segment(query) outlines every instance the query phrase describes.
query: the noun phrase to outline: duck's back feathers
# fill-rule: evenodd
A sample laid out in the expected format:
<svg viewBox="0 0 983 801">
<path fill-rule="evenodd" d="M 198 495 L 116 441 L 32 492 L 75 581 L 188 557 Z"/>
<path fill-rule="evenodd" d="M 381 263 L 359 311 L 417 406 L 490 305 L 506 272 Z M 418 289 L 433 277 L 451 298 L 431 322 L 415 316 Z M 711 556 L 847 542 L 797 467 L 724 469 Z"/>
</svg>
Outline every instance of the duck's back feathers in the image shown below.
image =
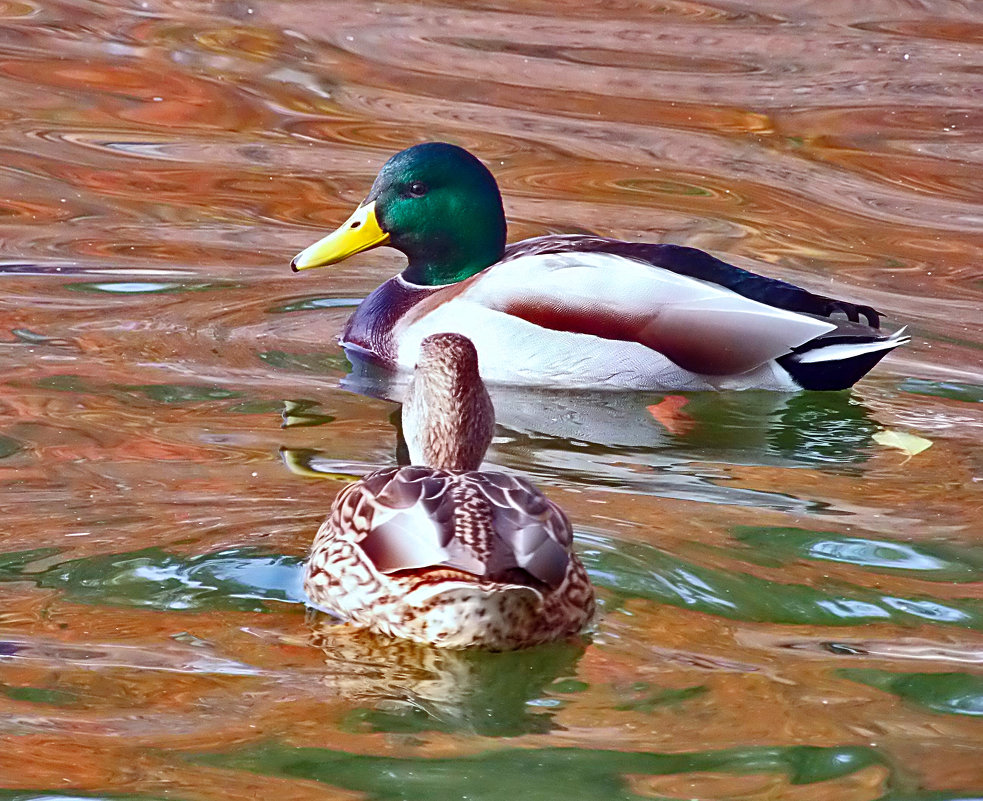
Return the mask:
<svg viewBox="0 0 983 801">
<path fill-rule="evenodd" d="M 413 466 L 379 471 L 346 488 L 339 497 L 332 514 L 331 526 L 337 531 L 352 532 L 352 542 L 379 573 L 390 574 L 423 569 L 448 568 L 491 581 L 557 588 L 562 582 L 570 561 L 571 527 L 563 512 L 524 479 L 494 472 L 455 473 Z"/>
<path fill-rule="evenodd" d="M 311 604 L 358 626 L 443 647 L 511 649 L 559 639 L 580 631 L 594 612 L 594 594 L 584 567 L 571 549 L 573 532 L 563 512 L 523 479 L 498 473 L 473 472 L 455 473 L 426 467 L 412 466 L 379 471 L 349 486 L 336 498 L 331 514 L 318 531 L 305 572 L 304 587 Z"/>
</svg>

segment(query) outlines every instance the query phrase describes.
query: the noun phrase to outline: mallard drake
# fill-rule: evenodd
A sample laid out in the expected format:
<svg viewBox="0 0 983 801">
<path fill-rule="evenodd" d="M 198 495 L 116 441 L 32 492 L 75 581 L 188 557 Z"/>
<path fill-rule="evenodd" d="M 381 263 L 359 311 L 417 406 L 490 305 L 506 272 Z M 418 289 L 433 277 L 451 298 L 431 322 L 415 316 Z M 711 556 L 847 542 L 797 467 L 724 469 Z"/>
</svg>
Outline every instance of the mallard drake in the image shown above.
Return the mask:
<svg viewBox="0 0 983 801">
<path fill-rule="evenodd" d="M 594 612 L 594 594 L 585 570 L 572 549 L 572 528 L 562 510 L 521 477 L 479 470 L 494 429 L 494 410 L 478 371 L 478 356 L 472 343 L 460 334 L 444 333 L 424 338 L 403 410 L 403 428 L 413 465 L 379 470 L 349 485 L 337 496 L 329 516 L 316 535 L 305 571 L 304 588 L 312 606 L 373 631 L 442 647 L 508 650 L 559 639 L 580 631 Z"/>
<path fill-rule="evenodd" d="M 403 272 L 381 285 L 362 302 L 348 322 L 341 339 L 344 348 L 397 368 L 411 368 L 423 338 L 440 331 L 462 332 L 476 344 L 486 381 L 540 386 L 702 390 L 724 389 L 835 390 L 852 386 L 890 350 L 908 341 L 902 330 L 889 335 L 880 332 L 880 315 L 872 307 L 837 300 L 740 269 L 694 248 L 663 244 L 632 243 L 598 236 L 550 235 L 506 245 L 506 223 L 500 192 L 493 176 L 478 159 L 462 148 L 444 143 L 427 143 L 408 148 L 386 161 L 365 200 L 338 230 L 303 250 L 291 263 L 295 271 L 337 263 L 354 254 L 385 244 L 400 250 L 409 260 Z"/>
</svg>

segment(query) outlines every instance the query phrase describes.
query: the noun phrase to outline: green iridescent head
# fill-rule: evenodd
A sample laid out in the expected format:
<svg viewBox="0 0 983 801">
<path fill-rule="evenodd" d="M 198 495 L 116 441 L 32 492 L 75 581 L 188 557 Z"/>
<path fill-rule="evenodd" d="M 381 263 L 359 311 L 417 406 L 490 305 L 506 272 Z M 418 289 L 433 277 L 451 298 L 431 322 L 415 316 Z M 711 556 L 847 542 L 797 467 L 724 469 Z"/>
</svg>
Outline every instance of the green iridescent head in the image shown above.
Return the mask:
<svg viewBox="0 0 983 801">
<path fill-rule="evenodd" d="M 463 280 L 499 260 L 503 254 L 506 236 L 506 223 L 500 194 L 493 176 L 479 160 L 462 148 L 447 143 L 427 143 L 408 148 L 389 159 L 379 173 L 367 197 L 350 218 L 336 231 L 303 251 L 292 262 L 293 270 L 300 270 L 336 263 L 356 253 L 381 245 L 391 246 L 406 254 L 409 263 L 402 276 L 409 282 L 428 285 L 448 284 Z"/>
</svg>

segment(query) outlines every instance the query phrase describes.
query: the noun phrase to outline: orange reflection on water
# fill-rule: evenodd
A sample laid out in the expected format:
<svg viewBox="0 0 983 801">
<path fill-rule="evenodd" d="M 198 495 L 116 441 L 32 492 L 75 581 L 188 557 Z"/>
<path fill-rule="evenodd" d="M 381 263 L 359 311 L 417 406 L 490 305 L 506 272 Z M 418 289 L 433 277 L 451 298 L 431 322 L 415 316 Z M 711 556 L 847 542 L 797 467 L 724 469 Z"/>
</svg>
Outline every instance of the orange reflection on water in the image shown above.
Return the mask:
<svg viewBox="0 0 983 801">
<path fill-rule="evenodd" d="M 983 675 L 979 533 L 983 413 L 983 214 L 980 210 L 982 15 L 973 4 L 714 2 L 230 2 L 206 5 L 160 0 L 120 4 L 0 1 L 0 229 L 4 291 L 0 300 L 0 789 L 192 799 L 431 797 L 455 793 L 507 749 L 572 759 L 544 785 L 529 771 L 529 797 L 568 795 L 565 775 L 589 798 L 611 791 L 664 797 L 846 799 L 979 793 L 982 692 L 970 683 Z M 548 232 L 587 231 L 709 248 L 729 261 L 833 295 L 871 303 L 914 336 L 847 397 L 713 396 L 666 407 L 667 399 L 508 395 L 496 397 L 500 427 L 490 463 L 529 475 L 569 511 L 604 605 L 590 640 L 552 652 L 486 662 L 363 638 L 306 621 L 290 578 L 344 478 L 393 461 L 392 404 L 345 392 L 337 335 L 356 300 L 400 268 L 398 254 L 380 249 L 320 274 L 290 275 L 289 256 L 343 219 L 391 152 L 430 138 L 454 141 L 476 152 L 500 179 L 513 239 Z M 596 763 L 596 750 L 691 758 L 662 773 Z M 266 747 L 335 766 L 329 781 L 250 758 Z M 796 747 L 842 748 L 849 771 L 821 773 Z M 918 434 L 932 446 L 912 458 L 873 439 L 882 430 Z M 515 796 L 505 778 L 471 786 L 474 797 Z M 310 424 L 282 428 L 281 411 L 300 408 Z M 961 674 L 957 684 L 918 684 L 920 674 Z M 394 788 L 373 783 L 407 768 L 415 776 Z M 317 480 L 290 471 L 291 463 L 334 475 Z M 705 761 L 731 748 L 733 763 Z"/>
</svg>

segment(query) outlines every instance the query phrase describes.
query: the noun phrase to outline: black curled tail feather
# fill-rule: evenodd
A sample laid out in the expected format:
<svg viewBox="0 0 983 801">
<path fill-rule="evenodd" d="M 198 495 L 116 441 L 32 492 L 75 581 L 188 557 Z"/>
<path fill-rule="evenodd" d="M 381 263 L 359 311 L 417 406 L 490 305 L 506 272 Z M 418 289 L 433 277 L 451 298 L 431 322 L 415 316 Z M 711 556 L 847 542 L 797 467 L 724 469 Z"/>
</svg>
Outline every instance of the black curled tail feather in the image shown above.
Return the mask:
<svg viewBox="0 0 983 801">
<path fill-rule="evenodd" d="M 792 377 L 801 388 L 807 390 L 841 390 L 851 387 L 872 369 L 889 351 L 885 350 L 856 356 L 849 359 L 833 362 L 825 362 L 803 363 L 796 361 L 796 354 L 789 354 L 776 360 Z"/>
<path fill-rule="evenodd" d="M 799 386 L 807 390 L 840 390 L 849 388 L 874 367 L 881 359 L 895 348 L 908 342 L 909 338 L 902 329 L 887 337 L 838 336 L 834 335 L 822 336 L 802 345 L 793 352 L 776 359 L 777 364 L 786 370 Z M 856 355 L 827 353 L 825 358 L 815 358 L 825 348 L 851 345 L 858 345 Z M 866 344 L 870 349 L 864 350 Z"/>
</svg>

